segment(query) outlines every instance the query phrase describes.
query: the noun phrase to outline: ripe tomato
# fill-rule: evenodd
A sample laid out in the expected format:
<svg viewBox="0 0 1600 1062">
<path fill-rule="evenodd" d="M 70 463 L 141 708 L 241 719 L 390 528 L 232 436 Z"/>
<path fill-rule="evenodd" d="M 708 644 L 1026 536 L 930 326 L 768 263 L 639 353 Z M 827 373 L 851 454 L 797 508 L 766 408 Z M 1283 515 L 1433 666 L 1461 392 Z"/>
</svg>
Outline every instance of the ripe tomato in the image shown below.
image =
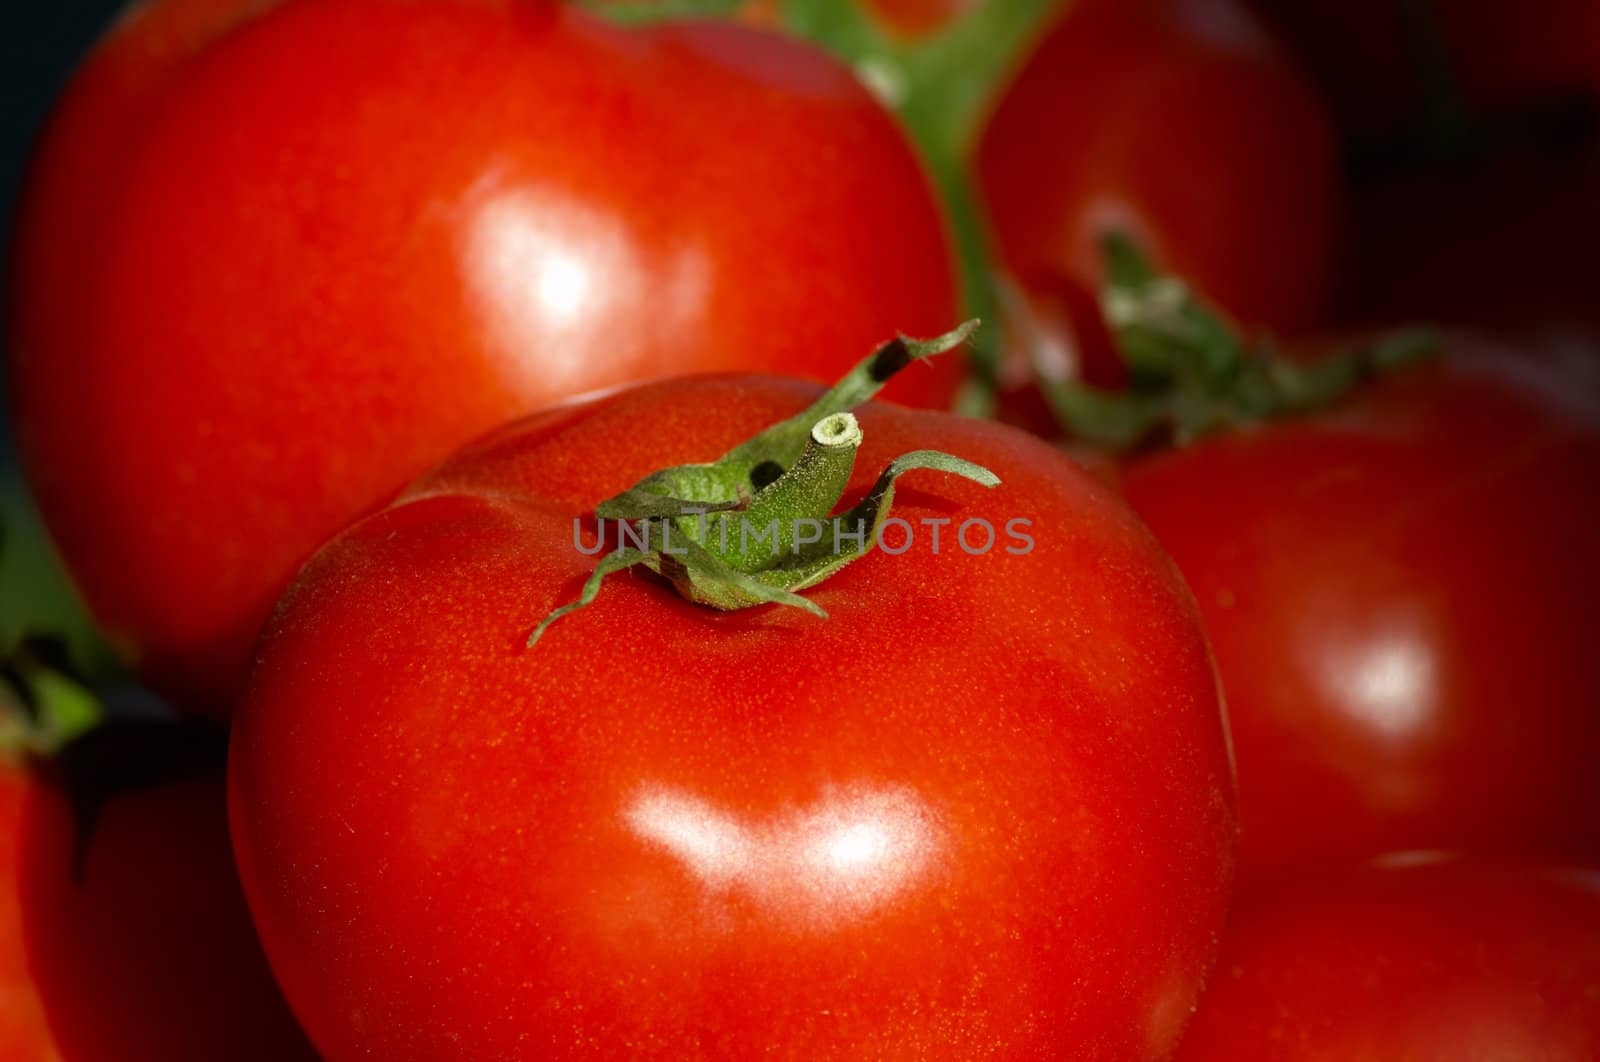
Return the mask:
<svg viewBox="0 0 1600 1062">
<path fill-rule="evenodd" d="M 1207 624 L 1227 698 L 1241 787 L 1241 876 L 1253 879 L 1408 847 L 1530 851 L 1582 858 L 1600 857 L 1600 780 L 1593 770 L 1600 734 L 1593 692 L 1600 687 L 1593 604 L 1600 592 L 1600 558 L 1592 547 L 1600 494 L 1584 471 L 1600 461 L 1600 407 L 1536 366 L 1457 342 L 1449 357 L 1372 384 L 1369 390 L 1322 414 L 1266 424 L 1130 463 L 1123 471 L 1121 489 L 1188 577 Z"/>
<path fill-rule="evenodd" d="M 1187 591 L 1152 539 L 1116 498 L 1048 445 L 1005 426 L 875 404 L 857 410 L 865 439 L 847 497 L 861 494 L 890 457 L 926 445 L 944 447 L 999 474 L 997 489 L 921 472 L 894 505 L 916 536 L 901 555 L 870 551 L 811 593 L 828 620 L 793 609 L 703 610 L 647 578 L 614 577 L 589 607 L 559 621 L 524 652 L 531 623 L 576 595 L 592 562 L 576 552 L 574 519 L 663 464 L 707 459 L 802 407 L 815 392 L 793 381 L 739 376 L 664 382 L 534 416 L 461 453 L 387 509 L 350 528 L 303 568 L 269 627 L 233 737 L 230 782 L 236 854 L 267 953 L 295 1009 L 329 1062 L 368 1056 L 400 1060 L 745 1057 L 762 1050 L 795 1057 L 1165 1057 L 1204 978 L 1226 901 L 1233 825 L 1230 771 L 1208 652 Z M 1031 551 L 958 549 L 960 525 L 1030 519 Z M 950 520 L 937 553 L 922 521 Z"/>
<path fill-rule="evenodd" d="M 0 1053 L 9 1062 L 125 1062 L 130 1059 L 159 1059 L 165 1062 L 291 1062 L 316 1058 L 285 1006 L 264 961 L 238 885 L 228 844 L 224 787 L 220 773 L 117 794 L 101 808 L 81 846 L 74 810 L 53 784 L 15 766 L 0 771 L 0 863 L 7 880 L 0 892 Z"/>
<path fill-rule="evenodd" d="M 1339 200 L 1336 149 L 1329 123 L 1312 91 L 1263 31 L 1231 0 L 1082 0 L 1067 6 L 997 105 L 981 137 L 976 162 L 981 188 L 1006 259 L 1026 285 L 1038 274 L 1063 274 L 1094 290 L 1102 284 L 1101 237 L 1108 228 L 1132 234 L 1167 269 L 1180 274 L 1242 321 L 1294 333 L 1316 322 L 1328 297 Z"/>
<path fill-rule="evenodd" d="M 892 120 L 843 67 L 806 46 L 747 26 L 695 22 L 630 32 L 563 5 L 542 2 L 157 0 L 120 21 L 72 85 L 42 143 L 20 219 L 15 266 L 12 390 L 21 448 L 46 519 L 93 611 L 156 685 L 192 706 L 223 712 L 242 684 L 250 643 L 289 575 L 320 543 L 462 443 L 523 411 L 580 391 L 693 369 L 762 368 L 830 378 L 895 328 L 941 330 L 953 320 L 953 285 L 941 219 L 918 163 Z M 958 375 L 954 362 L 910 376 L 897 396 L 916 403 L 944 403 Z"/>
<path fill-rule="evenodd" d="M 1309 885 L 1242 909 L 1232 917 L 1219 964 L 1177 1056 L 1179 1062 L 1248 1058 L 1284 1062 L 1319 1059 L 1538 1059 L 1547 1062 L 1585 1062 L 1600 1055 L 1600 879 L 1595 873 L 1479 868 L 1456 863 L 1367 869 Z"/>
</svg>

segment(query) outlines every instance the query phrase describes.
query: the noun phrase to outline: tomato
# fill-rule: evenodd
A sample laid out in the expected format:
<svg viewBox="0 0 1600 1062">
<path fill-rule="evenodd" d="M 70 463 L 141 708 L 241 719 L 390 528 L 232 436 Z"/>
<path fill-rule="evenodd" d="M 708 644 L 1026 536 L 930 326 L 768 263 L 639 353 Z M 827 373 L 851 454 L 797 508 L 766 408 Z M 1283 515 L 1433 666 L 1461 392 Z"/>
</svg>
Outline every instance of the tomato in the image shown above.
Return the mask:
<svg viewBox="0 0 1600 1062">
<path fill-rule="evenodd" d="M 220 772 L 119 793 L 99 809 L 80 848 L 77 820 L 66 796 L 37 774 L 13 766 L 0 771 L 0 861 L 7 879 L 0 891 L 0 1045 L 8 1062 L 123 1062 L 127 1060 L 285 1062 L 316 1057 L 298 1029 L 266 967 L 233 868 L 227 833 L 225 792 Z"/>
<path fill-rule="evenodd" d="M 1219 966 L 1177 1056 L 1179 1062 L 1248 1058 L 1286 1062 L 1317 1059 L 1540 1059 L 1549 1062 L 1582 1062 L 1600 1055 L 1600 878 L 1595 873 L 1493 868 L 1445 863 L 1365 869 L 1310 885 L 1243 908 L 1231 920 Z"/>
<path fill-rule="evenodd" d="M 1600 458 L 1600 408 L 1591 396 L 1529 362 L 1458 339 L 1447 357 L 1377 382 L 1327 412 L 1220 435 L 1125 465 L 1120 482 L 1125 495 L 1177 562 L 1197 595 L 1226 692 L 1241 792 L 1241 877 L 1255 880 L 1399 849 L 1437 848 L 1545 854 L 1583 860 L 1600 856 L 1600 781 L 1592 770 L 1600 740 L 1593 690 L 1600 687 L 1593 604 L 1600 592 L 1600 564 L 1590 532 L 1600 518 L 1600 492 L 1587 472 Z"/>
<path fill-rule="evenodd" d="M 23 457 L 49 526 L 95 615 L 156 685 L 190 707 L 222 714 L 242 686 L 249 647 L 279 590 L 315 547 L 461 444 L 521 412 L 578 392 L 677 372 L 748 367 L 831 379 L 863 348 L 901 329 L 941 330 L 953 320 L 953 284 L 942 222 L 920 167 L 896 125 L 845 68 L 806 46 L 747 26 L 694 22 L 631 32 L 555 3 L 367 0 L 257 4 L 156 0 L 117 24 L 69 89 L 41 145 L 20 217 L 14 269 L 13 401 Z M 909 376 L 897 396 L 913 403 L 943 404 L 960 374 L 954 363 Z"/>
<path fill-rule="evenodd" d="M 231 810 L 241 875 L 270 960 L 312 1038 L 327 1058 L 443 1059 L 789 1057 L 1165 1057 L 1192 1007 L 1225 909 L 1233 828 L 1230 768 L 1208 652 L 1187 591 L 1152 539 L 1116 498 L 1047 444 L 1006 426 L 873 403 L 856 410 L 864 440 L 845 498 L 859 497 L 891 456 L 934 445 L 993 471 L 998 488 L 921 471 L 896 494 L 884 548 L 869 551 L 809 594 L 826 619 L 793 608 L 701 609 L 649 577 L 612 576 L 592 602 L 523 647 L 536 620 L 575 598 L 593 562 L 574 547 L 595 534 L 574 521 L 654 468 L 712 457 L 806 405 L 816 392 L 792 380 L 724 375 L 659 383 L 533 416 L 469 448 L 323 549 L 299 574 L 267 631 L 230 748 Z"/>
<path fill-rule="evenodd" d="M 1069 5 L 1035 49 L 996 106 L 981 136 L 975 160 L 981 188 L 1007 263 L 1026 285 L 1037 275 L 1062 274 L 1093 290 L 1101 284 L 1100 239 L 1107 229 L 1121 229 L 1138 240 L 1166 269 L 1180 274 L 1243 322 L 1284 332 L 1300 332 L 1317 321 L 1329 296 L 1340 193 L 1332 128 L 1312 90 L 1266 35 L 1232 0 L 1083 0 Z"/>
<path fill-rule="evenodd" d="M 18 836 L 27 784 L 26 775 L 13 768 L 0 773 L 0 865 L 14 884 L 8 889 L 0 889 L 0 991 L 0 1043 L 5 1044 L 7 1056 L 22 1062 L 52 1062 L 57 1056 L 42 1005 L 37 993 L 32 987 L 23 935 L 24 924 L 19 894 L 15 886 L 19 851 Z"/>
</svg>

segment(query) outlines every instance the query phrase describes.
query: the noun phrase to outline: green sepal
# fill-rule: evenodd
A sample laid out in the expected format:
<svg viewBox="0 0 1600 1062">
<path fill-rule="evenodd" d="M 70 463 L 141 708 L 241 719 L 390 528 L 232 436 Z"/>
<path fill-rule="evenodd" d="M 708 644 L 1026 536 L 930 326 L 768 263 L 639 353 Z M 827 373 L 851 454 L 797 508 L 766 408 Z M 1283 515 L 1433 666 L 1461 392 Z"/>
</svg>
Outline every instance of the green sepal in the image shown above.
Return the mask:
<svg viewBox="0 0 1600 1062">
<path fill-rule="evenodd" d="M 1112 232 L 1104 240 L 1107 279 L 1101 295 L 1101 310 L 1129 374 L 1129 387 L 1119 391 L 1100 390 L 1085 383 L 1039 375 L 1043 392 L 1056 418 L 1071 437 L 1113 451 L 1128 451 L 1153 441 L 1182 445 L 1210 432 L 1327 407 L 1370 377 L 1434 355 L 1439 345 L 1438 337 L 1428 329 L 1404 330 L 1322 360 L 1304 362 L 1283 358 L 1268 341 L 1245 342 L 1237 326 L 1203 300 L 1180 279 L 1159 273 L 1127 235 Z"/>
<path fill-rule="evenodd" d="M 71 661 L 65 643 L 55 638 L 23 637 L 7 650 L 0 661 L 0 751 L 15 755 L 47 757 L 100 722 L 105 712 L 102 701 Z"/>
<path fill-rule="evenodd" d="M 685 543 L 683 556 L 657 554 L 646 564 L 671 583 L 680 595 L 693 602 L 722 611 L 732 611 L 764 604 L 780 604 L 798 608 L 827 619 L 827 612 L 815 603 L 792 592 L 784 585 L 770 583 L 755 575 L 739 571 L 726 564 L 712 552 L 691 541 Z"/>
<path fill-rule="evenodd" d="M 999 485 L 1000 479 L 987 468 L 940 451 L 925 450 L 911 452 L 893 460 L 879 476 L 866 496 L 854 507 L 830 521 L 822 538 L 810 548 L 780 561 L 775 567 L 756 573 L 756 579 L 796 592 L 819 583 L 871 550 L 892 505 L 896 480 L 907 472 L 920 469 L 945 472 L 991 488 Z M 842 547 L 845 542 L 852 543 L 850 548 Z"/>
<path fill-rule="evenodd" d="M 535 645 L 548 627 L 558 619 L 591 603 L 597 595 L 602 583 L 607 576 L 645 562 L 647 554 L 637 549 L 618 549 L 609 553 L 601 559 L 581 590 L 578 600 L 555 609 L 536 626 L 525 643 L 525 647 L 530 648 Z"/>
</svg>

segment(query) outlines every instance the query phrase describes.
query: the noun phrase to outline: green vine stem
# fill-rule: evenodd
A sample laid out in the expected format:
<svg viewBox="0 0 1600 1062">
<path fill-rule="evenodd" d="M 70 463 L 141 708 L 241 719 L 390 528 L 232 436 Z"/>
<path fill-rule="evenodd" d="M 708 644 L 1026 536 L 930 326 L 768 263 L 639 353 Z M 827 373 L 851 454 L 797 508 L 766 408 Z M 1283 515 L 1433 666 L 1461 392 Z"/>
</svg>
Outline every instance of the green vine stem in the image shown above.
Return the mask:
<svg viewBox="0 0 1600 1062">
<path fill-rule="evenodd" d="M 824 47 L 854 66 L 863 81 L 897 112 L 916 145 L 948 213 L 958 264 L 967 316 L 999 322 L 1002 306 L 996 287 L 998 260 L 985 215 L 970 175 L 971 154 L 993 102 L 1028 53 L 1046 21 L 1061 9 L 1063 0 L 992 0 L 978 4 L 934 35 L 911 42 L 897 41 L 862 10 L 862 0 L 782 0 L 781 15 L 785 28 Z M 1004 329 L 995 329 L 970 349 L 974 377 L 958 400 L 958 409 L 971 416 L 991 415 L 1001 353 L 996 342 Z"/>
<path fill-rule="evenodd" d="M 618 546 L 600 560 L 575 601 L 554 610 L 532 631 L 526 645 L 533 647 L 553 622 L 593 602 L 607 576 L 640 565 L 667 580 L 686 599 L 721 611 L 767 604 L 791 605 L 825 619 L 826 611 L 797 592 L 821 582 L 871 549 L 892 505 L 897 478 L 916 469 L 938 471 L 992 487 L 1000 482 L 991 471 L 953 455 L 924 449 L 900 456 L 883 470 L 863 500 L 843 514 L 833 514 L 848 485 L 864 433 L 850 410 L 871 398 L 892 377 L 912 362 L 954 349 L 970 338 L 978 322 L 972 320 L 946 335 L 927 341 L 899 337 L 881 346 L 806 410 L 761 432 L 711 463 L 665 467 L 596 507 L 596 517 L 614 522 Z"/>
</svg>

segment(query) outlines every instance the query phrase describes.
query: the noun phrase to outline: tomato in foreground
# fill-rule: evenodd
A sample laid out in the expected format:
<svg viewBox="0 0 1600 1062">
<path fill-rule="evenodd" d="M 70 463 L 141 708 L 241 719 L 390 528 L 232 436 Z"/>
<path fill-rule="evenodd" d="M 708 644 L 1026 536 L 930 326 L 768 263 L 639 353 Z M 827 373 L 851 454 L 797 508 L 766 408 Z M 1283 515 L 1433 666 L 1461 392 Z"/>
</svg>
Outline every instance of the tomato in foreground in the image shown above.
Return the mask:
<svg viewBox="0 0 1600 1062">
<path fill-rule="evenodd" d="M 13 265 L 12 402 L 25 464 L 48 524 L 95 616 L 153 683 L 188 708 L 224 714 L 242 687 L 251 643 L 288 577 L 321 543 L 460 445 L 516 415 L 578 392 L 688 371 L 751 369 L 833 379 L 863 349 L 899 328 L 937 331 L 953 323 L 953 286 L 942 222 L 920 167 L 894 122 L 842 66 L 805 45 L 732 23 L 686 23 L 629 32 L 554 2 L 155 0 L 121 19 L 73 81 L 41 143 L 21 212 Z M 892 398 L 943 405 L 959 373 L 954 361 L 908 376 Z"/>
<path fill-rule="evenodd" d="M 1178 1062 L 1248 1058 L 1271 1062 L 1370 1059 L 1538 1059 L 1544 1062 L 1586 1062 L 1600 1054 L 1600 877 L 1596 873 L 1436 864 L 1365 869 L 1312 884 L 1242 909 L 1231 918 L 1219 964 L 1178 1054 Z"/>
<path fill-rule="evenodd" d="M 1592 470 L 1600 460 L 1600 411 L 1592 397 L 1531 362 L 1457 338 L 1439 360 L 1375 382 L 1328 411 L 1218 435 L 1126 465 L 1120 481 L 1126 497 L 1177 562 L 1197 596 L 1221 673 L 1239 771 L 1241 803 L 1240 877 L 1254 880 L 1402 849 L 1425 848 L 1526 853 L 1583 861 L 1600 856 L 1600 716 L 1594 710 L 1600 672 L 1593 604 L 1600 596 L 1600 559 L 1592 542 L 1600 505 Z"/>
<path fill-rule="evenodd" d="M 975 160 L 982 190 L 1005 260 L 1026 286 L 1061 275 L 1095 291 L 1103 279 L 1099 245 L 1108 229 L 1133 237 L 1168 270 L 1181 274 L 1239 320 L 1289 334 L 1315 325 L 1329 300 L 1340 195 L 1336 146 L 1328 120 L 1312 90 L 1268 36 L 1234 0 L 1080 0 L 1067 6 L 999 101 L 982 134 Z"/>
<path fill-rule="evenodd" d="M 224 782 L 220 774 L 184 779 L 118 794 L 100 808 L 80 849 L 74 809 L 52 783 L 19 767 L 0 769 L 0 863 L 7 875 L 0 893 L 0 1053 L 9 1062 L 125 1062 L 137 1058 L 173 1062 L 310 1062 L 316 1057 L 295 1024 L 265 964 L 235 874 L 228 841 Z"/>
<path fill-rule="evenodd" d="M 791 607 L 702 609 L 644 573 L 612 575 L 592 602 L 525 642 L 539 619 L 574 601 L 596 561 L 576 551 L 574 520 L 657 468 L 712 458 L 812 401 L 810 386 L 759 376 L 668 381 L 536 415 L 462 452 L 382 511 L 340 535 L 302 570 L 268 628 L 231 748 L 231 811 L 242 878 L 270 960 L 296 1012 L 329 1062 L 357 1059 L 743 1058 L 768 1050 L 799 1058 L 1166 1057 L 1203 982 L 1226 905 L 1233 829 L 1231 777 L 1210 658 L 1188 592 L 1151 537 L 1116 498 L 1047 444 L 1003 426 L 873 403 L 857 409 L 860 455 L 845 498 L 860 498 L 889 459 L 931 445 L 987 468 L 999 486 L 918 470 L 901 479 L 891 511 L 914 535 L 898 555 L 874 548 L 807 594 L 828 619 Z M 754 514 L 765 498 L 760 464 L 737 492 Z M 904 543 L 898 525 L 883 534 L 888 550 Z"/>
</svg>

